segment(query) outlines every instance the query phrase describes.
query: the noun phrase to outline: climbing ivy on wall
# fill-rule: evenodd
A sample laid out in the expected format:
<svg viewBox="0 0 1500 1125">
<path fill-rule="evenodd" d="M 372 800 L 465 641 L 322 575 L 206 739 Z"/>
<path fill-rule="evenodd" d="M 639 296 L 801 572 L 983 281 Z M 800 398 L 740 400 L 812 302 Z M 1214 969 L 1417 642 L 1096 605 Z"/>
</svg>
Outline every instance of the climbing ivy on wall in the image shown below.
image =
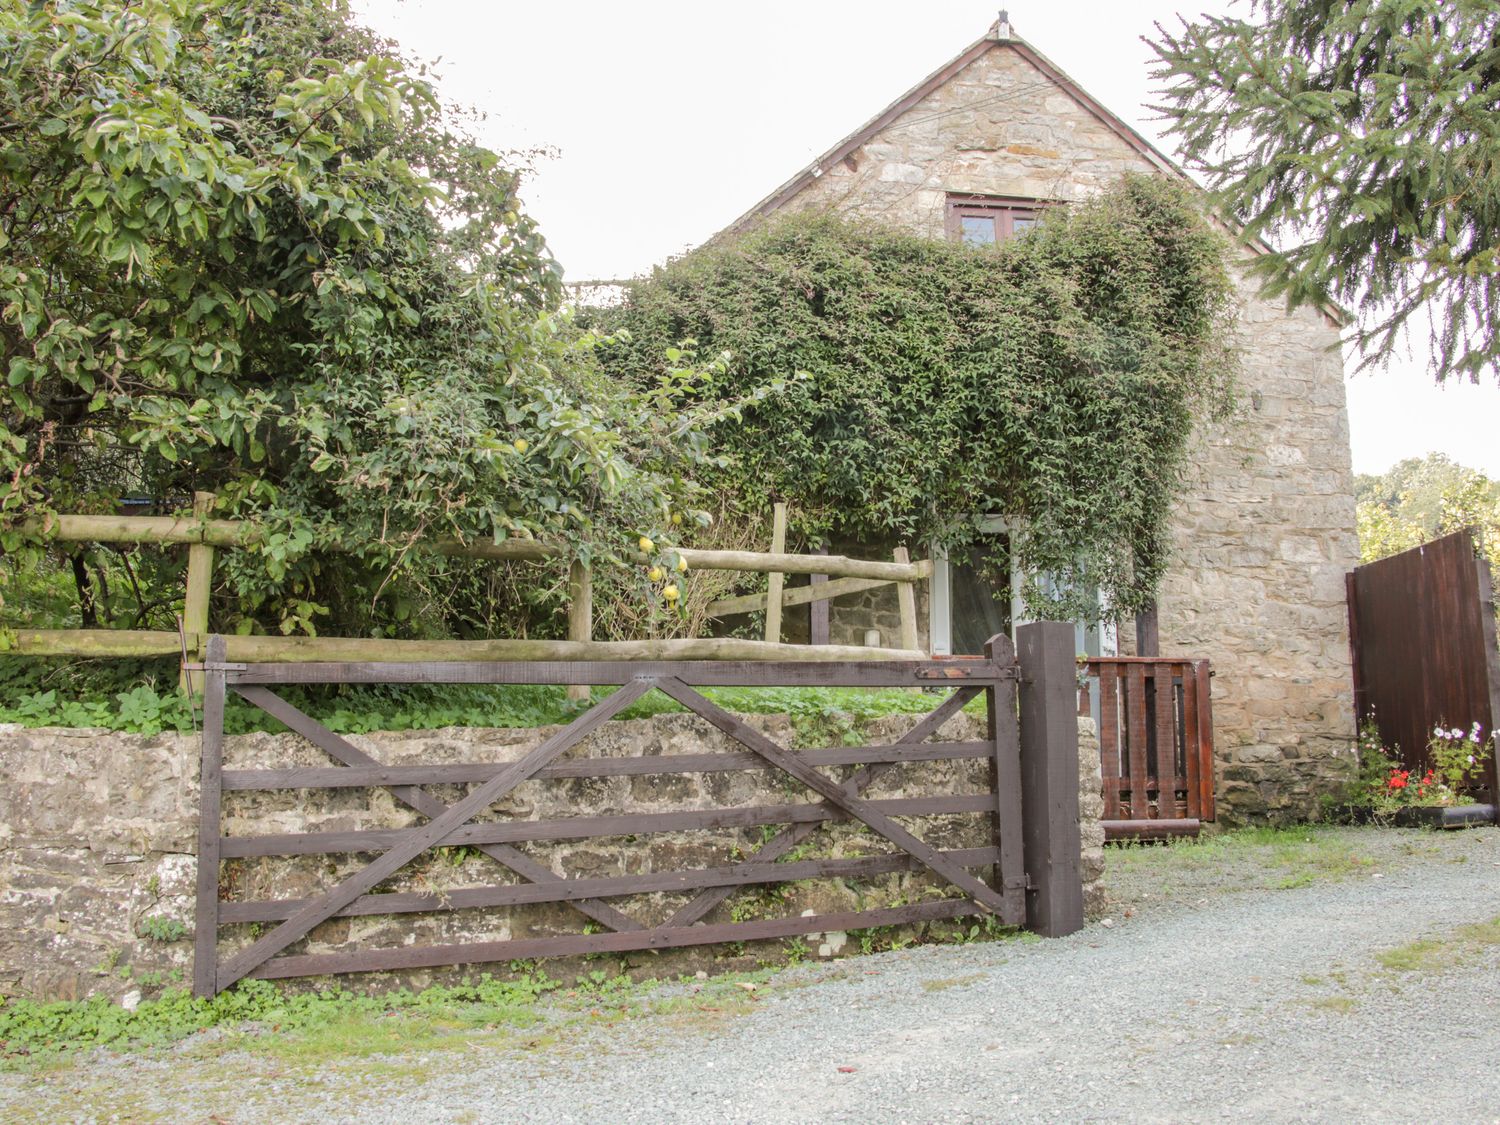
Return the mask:
<svg viewBox="0 0 1500 1125">
<path fill-rule="evenodd" d="M 1062 580 L 1028 592 L 1032 610 L 1097 615 L 1085 588 L 1098 587 L 1111 611 L 1130 614 L 1150 600 L 1169 557 L 1169 523 L 1196 424 L 1231 410 L 1234 356 L 1226 338 L 1233 310 L 1225 240 L 1206 220 L 1189 190 L 1159 178 L 1132 177 L 1090 201 L 1052 209 L 1038 229 L 993 249 L 923 239 L 877 223 L 810 214 L 779 218 L 736 240 L 716 241 L 633 284 L 623 304 L 603 315 L 611 328 L 629 330 L 602 358 L 618 377 L 642 381 L 660 376 L 665 349 L 688 339 L 701 355 L 728 352 L 731 360 L 712 393 L 729 397 L 778 375 L 806 374 L 717 433 L 729 459 L 709 483 L 752 508 L 782 497 L 794 501 L 799 532 L 808 540 L 927 542 L 961 549 L 976 536 L 976 516 L 999 512 L 1022 520 L 1014 550 L 1024 568 Z"/>
</svg>

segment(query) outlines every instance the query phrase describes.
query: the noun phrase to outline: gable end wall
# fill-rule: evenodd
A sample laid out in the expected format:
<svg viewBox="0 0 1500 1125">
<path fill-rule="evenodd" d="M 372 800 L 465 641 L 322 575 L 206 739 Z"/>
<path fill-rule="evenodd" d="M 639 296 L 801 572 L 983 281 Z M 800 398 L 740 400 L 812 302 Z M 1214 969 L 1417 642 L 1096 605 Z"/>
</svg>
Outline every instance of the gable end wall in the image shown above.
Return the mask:
<svg viewBox="0 0 1500 1125">
<path fill-rule="evenodd" d="M 1212 659 L 1220 821 L 1301 818 L 1316 812 L 1318 795 L 1333 790 L 1352 762 L 1353 722 L 1343 578 L 1358 556 L 1346 405 L 1337 329 L 1317 310 L 1286 311 L 1257 297 L 1241 278 L 1242 416 L 1230 424 L 1196 435 L 1190 477 L 1174 516 L 1175 559 L 1160 596 L 1161 652 Z M 836 212 L 891 223 L 933 238 L 944 237 L 945 200 L 949 192 L 1080 201 L 1131 171 L 1161 173 L 1153 163 L 1018 52 L 998 44 L 805 187 L 787 206 Z M 835 633 L 857 637 L 866 617 L 884 608 L 872 603 L 839 621 L 835 602 Z"/>
</svg>

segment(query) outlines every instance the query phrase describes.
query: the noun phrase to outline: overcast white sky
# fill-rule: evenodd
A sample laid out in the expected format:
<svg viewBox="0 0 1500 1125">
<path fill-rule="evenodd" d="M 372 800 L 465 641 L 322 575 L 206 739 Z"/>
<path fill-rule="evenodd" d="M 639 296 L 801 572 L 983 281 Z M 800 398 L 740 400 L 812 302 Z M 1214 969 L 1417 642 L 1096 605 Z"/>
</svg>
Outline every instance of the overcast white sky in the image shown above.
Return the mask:
<svg viewBox="0 0 1500 1125">
<path fill-rule="evenodd" d="M 484 112 L 480 138 L 496 149 L 551 147 L 523 194 L 570 279 L 630 277 L 704 240 L 986 31 L 998 8 L 987 0 L 760 0 L 754 3 L 571 0 L 521 4 L 497 0 L 353 0 L 364 21 L 423 59 L 436 60 L 446 96 Z M 1149 49 L 1139 41 L 1157 21 L 1174 24 L 1176 12 L 1240 10 L 1226 0 L 1051 0 L 1010 5 L 1013 28 L 1102 102 L 1170 153 L 1144 104 L 1150 100 Z M 1500 387 L 1433 387 L 1418 358 L 1387 373 L 1348 378 L 1355 471 L 1378 473 L 1400 458 L 1437 451 L 1500 478 Z"/>
</svg>

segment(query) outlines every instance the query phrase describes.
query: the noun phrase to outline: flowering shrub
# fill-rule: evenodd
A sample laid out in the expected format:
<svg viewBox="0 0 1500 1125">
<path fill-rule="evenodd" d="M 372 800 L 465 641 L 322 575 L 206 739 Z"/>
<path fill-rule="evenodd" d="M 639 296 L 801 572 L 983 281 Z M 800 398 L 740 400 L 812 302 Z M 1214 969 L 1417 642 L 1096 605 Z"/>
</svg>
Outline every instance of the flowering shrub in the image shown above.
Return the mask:
<svg viewBox="0 0 1500 1125">
<path fill-rule="evenodd" d="M 1476 721 L 1467 733 L 1460 728 L 1445 729 L 1441 726 L 1436 727 L 1428 744 L 1429 755 L 1436 772 L 1453 791 L 1460 792 L 1482 782 L 1484 768 L 1490 757 L 1492 739 L 1483 738 L 1480 724 Z"/>
<path fill-rule="evenodd" d="M 1350 803 L 1386 814 L 1409 806 L 1451 806 L 1459 803 L 1464 794 L 1480 782 L 1491 753 L 1491 739 L 1483 738 L 1480 724 L 1476 723 L 1466 732 L 1461 728 L 1435 727 L 1427 747 L 1431 765 L 1424 773 L 1404 768 L 1397 754 L 1383 745 L 1372 722 L 1361 728 L 1359 743 L 1359 774 L 1350 794 Z"/>
</svg>

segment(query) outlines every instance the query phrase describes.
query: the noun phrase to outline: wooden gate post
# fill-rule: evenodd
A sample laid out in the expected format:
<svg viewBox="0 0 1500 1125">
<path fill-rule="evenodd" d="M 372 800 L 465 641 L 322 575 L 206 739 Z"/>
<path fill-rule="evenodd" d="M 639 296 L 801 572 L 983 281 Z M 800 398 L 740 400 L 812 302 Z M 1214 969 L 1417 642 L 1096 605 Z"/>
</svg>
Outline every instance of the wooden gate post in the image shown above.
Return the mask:
<svg viewBox="0 0 1500 1125">
<path fill-rule="evenodd" d="M 1022 818 L 1025 867 L 1030 883 L 1027 899 L 1027 927 L 1044 936 L 1059 937 L 1080 930 L 1084 924 L 1079 813 L 1079 759 L 1076 702 L 1077 695 L 1073 624 L 1065 622 L 1035 622 L 1017 628 L 1017 644 L 1022 678 L 1019 687 Z"/>
<path fill-rule="evenodd" d="M 189 545 L 182 628 L 189 640 L 191 655 L 201 662 L 204 658 L 206 640 L 208 633 L 208 615 L 214 557 L 214 547 L 202 542 Z M 184 669 L 180 672 L 179 690 L 189 695 L 201 695 L 204 689 L 204 676 L 202 672 L 190 672 Z M 199 491 L 194 493 L 193 513 L 196 520 L 203 521 L 211 517 L 215 496 L 212 492 Z"/>
<path fill-rule="evenodd" d="M 591 568 L 575 558 L 570 565 L 569 582 L 569 631 L 568 640 L 578 642 L 592 641 L 593 607 Z M 569 685 L 566 690 L 568 700 L 576 702 L 590 700 L 591 688 L 586 685 Z"/>
</svg>

